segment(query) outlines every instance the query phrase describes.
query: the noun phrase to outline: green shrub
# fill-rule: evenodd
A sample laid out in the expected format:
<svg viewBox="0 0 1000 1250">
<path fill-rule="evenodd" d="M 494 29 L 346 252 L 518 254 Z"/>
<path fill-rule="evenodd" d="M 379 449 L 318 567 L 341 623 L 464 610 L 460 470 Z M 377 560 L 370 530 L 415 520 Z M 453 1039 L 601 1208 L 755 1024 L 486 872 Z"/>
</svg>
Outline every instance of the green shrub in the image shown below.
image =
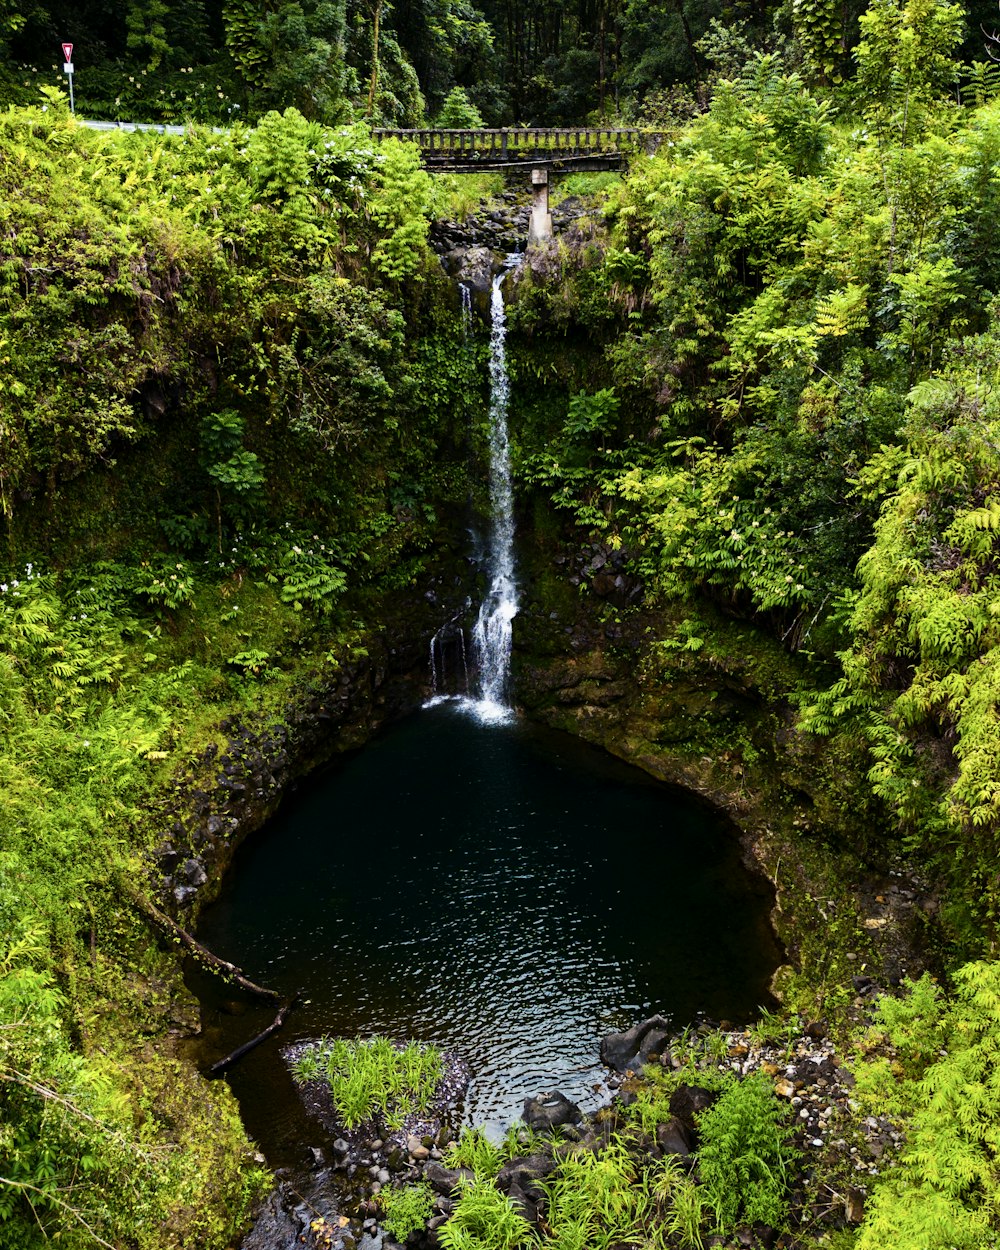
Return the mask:
<svg viewBox="0 0 1000 1250">
<path fill-rule="evenodd" d="M 878 1015 L 883 1028 L 879 1049 L 891 1044 L 890 1057 L 880 1053 L 856 1066 L 857 1092 L 864 1109 L 899 1116 L 906 1138 L 897 1167 L 880 1177 L 857 1241 L 858 1250 L 876 1250 L 891 1245 L 894 1250 L 976 1250 L 995 1244 L 1000 1216 L 1000 1189 L 996 1177 L 1000 1096 L 996 1074 L 1000 1068 L 1000 963 L 983 961 L 965 965 L 956 972 L 954 999 L 945 1001 L 928 977 L 907 985 L 902 999 L 881 999 Z"/>
<path fill-rule="evenodd" d="M 404 1242 L 411 1233 L 423 1228 L 433 1211 L 433 1193 L 427 1181 L 395 1189 L 387 1188 L 380 1191 L 379 1202 L 384 1212 L 383 1223 L 386 1229 L 396 1241 Z"/>
<path fill-rule="evenodd" d="M 730 1232 L 741 1222 L 761 1222 L 778 1227 L 787 1217 L 786 1183 L 787 1170 L 796 1155 L 788 1142 L 792 1129 L 785 1123 L 787 1108 L 780 1103 L 769 1080 L 759 1073 L 731 1085 L 699 1119 L 701 1146 L 698 1153 L 699 1176 L 720 1230 Z"/>
<path fill-rule="evenodd" d="M 474 104 L 470 101 L 464 88 L 456 85 L 449 93 L 444 102 L 436 123 L 438 127 L 445 129 L 478 129 L 484 126 L 483 118 Z"/>
</svg>

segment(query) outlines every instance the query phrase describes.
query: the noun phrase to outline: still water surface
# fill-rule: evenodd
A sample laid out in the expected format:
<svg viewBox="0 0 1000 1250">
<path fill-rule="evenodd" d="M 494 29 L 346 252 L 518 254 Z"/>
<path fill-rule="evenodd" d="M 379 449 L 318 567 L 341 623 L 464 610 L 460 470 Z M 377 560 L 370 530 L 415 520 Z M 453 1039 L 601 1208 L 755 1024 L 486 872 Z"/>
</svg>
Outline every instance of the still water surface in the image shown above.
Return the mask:
<svg viewBox="0 0 1000 1250">
<path fill-rule="evenodd" d="M 769 893 L 741 868 L 736 842 L 716 816 L 700 804 L 575 739 L 523 723 L 485 725 L 447 702 L 400 723 L 288 802 L 273 821 L 240 850 L 220 901 L 204 915 L 199 938 L 264 984 L 306 997 L 280 1036 L 283 1043 L 306 1037 L 382 1033 L 434 1042 L 465 1057 L 475 1074 L 465 1106 L 468 1120 L 498 1131 L 520 1115 L 524 1096 L 558 1088 L 589 1110 L 603 1099 L 599 1037 L 659 1010 L 683 1027 L 702 1012 L 714 1017 L 747 1018 L 767 999 L 767 982 L 780 957 L 767 921 Z M 304 1131 L 297 1100 L 273 1040 L 238 1064 L 230 1077 L 250 1128 L 275 1163 L 289 1160 Z M 253 1034 L 267 1019 L 216 1016 L 205 1003 L 218 1056 Z"/>
</svg>

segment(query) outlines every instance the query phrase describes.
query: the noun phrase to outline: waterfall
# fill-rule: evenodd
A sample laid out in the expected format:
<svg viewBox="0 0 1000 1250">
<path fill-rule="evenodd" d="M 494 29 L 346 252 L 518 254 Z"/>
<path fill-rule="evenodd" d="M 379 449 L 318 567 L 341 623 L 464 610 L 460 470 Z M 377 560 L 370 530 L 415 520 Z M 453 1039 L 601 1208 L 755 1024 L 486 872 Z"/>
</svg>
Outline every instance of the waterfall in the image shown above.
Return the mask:
<svg viewBox="0 0 1000 1250">
<path fill-rule="evenodd" d="M 494 277 L 491 298 L 489 441 L 490 458 L 489 481 L 491 528 L 486 570 L 489 578 L 489 588 L 480 606 L 473 632 L 473 643 L 477 674 L 476 711 L 482 721 L 503 721 L 513 715 L 509 700 L 512 622 L 518 608 L 514 566 L 514 532 L 513 501 L 507 421 L 510 388 L 505 353 L 506 319 L 502 285 L 507 272 L 521 257 L 509 257 L 506 268 Z"/>
<path fill-rule="evenodd" d="M 432 696 L 423 706 L 432 706 L 446 699 L 459 699 L 482 723 L 506 722 L 514 713 L 510 701 L 510 660 L 512 644 L 512 621 L 518 609 L 514 564 L 513 500 L 507 422 L 509 391 L 505 349 L 506 317 L 501 284 L 509 271 L 523 258 L 513 254 L 492 282 L 489 381 L 489 475 L 490 531 L 485 563 L 489 584 L 471 633 L 476 691 L 471 695 L 464 631 L 457 616 L 441 627 L 430 641 L 430 671 Z M 473 314 L 471 289 L 464 283 L 459 283 L 463 325 L 467 339 L 472 336 Z M 457 653 L 457 682 L 463 691 L 448 690 L 446 647 Z"/>
<path fill-rule="evenodd" d="M 429 649 L 431 684 L 431 698 L 424 703 L 425 707 L 435 706 L 446 699 L 468 697 L 470 683 L 464 630 L 457 614 L 438 630 L 431 638 Z"/>
<path fill-rule="evenodd" d="M 471 336 L 473 312 L 471 286 L 461 281 L 459 285 L 461 303 L 462 321 L 464 335 L 467 341 Z"/>
</svg>

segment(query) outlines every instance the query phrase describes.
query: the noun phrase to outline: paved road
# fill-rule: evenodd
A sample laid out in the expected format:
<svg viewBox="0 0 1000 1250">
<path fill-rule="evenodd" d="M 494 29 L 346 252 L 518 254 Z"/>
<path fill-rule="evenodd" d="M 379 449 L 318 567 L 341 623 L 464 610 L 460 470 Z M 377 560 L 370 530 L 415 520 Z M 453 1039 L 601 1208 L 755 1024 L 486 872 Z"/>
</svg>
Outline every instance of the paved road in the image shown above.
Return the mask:
<svg viewBox="0 0 1000 1250">
<path fill-rule="evenodd" d="M 148 132 L 181 136 L 189 132 L 190 128 L 182 125 L 153 124 L 105 121 L 77 118 L 78 123 L 89 128 L 103 131 Z M 216 133 L 221 133 L 221 128 L 213 128 Z"/>
</svg>

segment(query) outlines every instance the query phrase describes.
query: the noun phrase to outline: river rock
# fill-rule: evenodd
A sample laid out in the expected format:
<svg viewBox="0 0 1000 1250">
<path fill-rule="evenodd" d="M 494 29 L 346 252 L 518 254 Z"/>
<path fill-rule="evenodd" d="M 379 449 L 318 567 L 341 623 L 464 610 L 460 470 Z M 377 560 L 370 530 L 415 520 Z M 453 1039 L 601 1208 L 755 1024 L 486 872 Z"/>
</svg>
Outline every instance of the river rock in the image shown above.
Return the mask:
<svg viewBox="0 0 1000 1250">
<path fill-rule="evenodd" d="M 555 1161 L 551 1156 L 539 1153 L 512 1159 L 499 1170 L 495 1183 L 501 1191 L 512 1195 L 515 1188 L 524 1196 L 538 1203 L 545 1195 L 539 1183 L 554 1170 L 556 1165 Z"/>
<path fill-rule="evenodd" d="M 630 1070 L 637 1071 L 655 1055 L 662 1053 L 670 1034 L 670 1024 L 663 1016 L 655 1015 L 622 1033 L 611 1033 L 603 1038 L 600 1045 L 600 1056 L 603 1063 L 619 1072 Z"/>
<path fill-rule="evenodd" d="M 465 1168 L 450 1169 L 435 1161 L 430 1161 L 424 1171 L 424 1178 L 436 1193 L 445 1197 L 450 1197 L 457 1187 L 464 1182 L 473 1182 L 475 1174 L 471 1169 Z"/>
<path fill-rule="evenodd" d="M 688 1129 L 694 1131 L 696 1127 L 696 1117 L 711 1106 L 717 1100 L 718 1094 L 702 1087 L 685 1084 L 677 1087 L 670 1096 L 670 1113 L 684 1124 Z"/>
<path fill-rule="evenodd" d="M 581 1122 L 582 1117 L 579 1108 L 564 1095 L 559 1092 L 544 1092 L 533 1098 L 524 1099 L 523 1120 L 529 1129 L 538 1132 L 550 1131 L 555 1128 L 564 1125 L 575 1125 Z"/>
<path fill-rule="evenodd" d="M 656 1142 L 663 1154 L 685 1157 L 692 1153 L 694 1143 L 692 1134 L 688 1127 L 676 1116 L 672 1116 L 670 1120 L 657 1126 L 656 1133 Z"/>
<path fill-rule="evenodd" d="M 516 1184 L 512 1184 L 507 1192 L 508 1199 L 519 1212 L 530 1224 L 537 1224 L 539 1216 L 539 1202 L 525 1192 Z"/>
</svg>

